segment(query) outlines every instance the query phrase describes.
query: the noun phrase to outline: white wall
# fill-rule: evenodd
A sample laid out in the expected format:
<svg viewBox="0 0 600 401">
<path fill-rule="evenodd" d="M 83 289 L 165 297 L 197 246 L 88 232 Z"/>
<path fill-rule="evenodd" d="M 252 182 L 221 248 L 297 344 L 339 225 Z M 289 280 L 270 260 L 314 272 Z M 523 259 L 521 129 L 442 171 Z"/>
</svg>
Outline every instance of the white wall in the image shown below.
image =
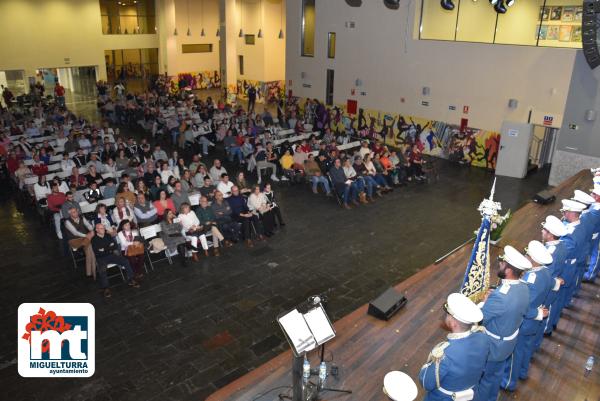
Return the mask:
<svg viewBox="0 0 600 401">
<path fill-rule="evenodd" d="M 158 36 L 154 34 L 128 35 L 102 35 L 99 0 L 0 0 L 0 70 L 25 70 L 25 77 L 35 76 L 35 69 L 82 66 L 98 66 L 99 79 L 106 79 L 106 70 L 103 50 L 119 49 L 158 48 Z M 65 63 L 65 58 L 71 59 L 69 63 Z"/>
<path fill-rule="evenodd" d="M 174 0 L 175 17 L 175 21 L 178 31 L 178 36 L 170 39 L 174 41 L 173 46 L 169 47 L 168 59 L 169 61 L 169 74 L 173 75 L 186 72 L 219 71 L 219 38 L 215 35 L 219 24 L 219 0 L 204 0 L 204 6 L 201 0 L 189 0 L 189 14 L 188 11 L 188 0 Z M 213 51 L 210 53 L 199 53 L 183 54 L 181 48 L 181 44 L 200 44 L 213 44 Z M 188 18 L 191 32 L 192 36 L 187 36 L 188 22 Z M 206 37 L 200 37 L 203 24 Z M 173 30 L 169 30 L 166 35 L 173 36 Z"/>
<path fill-rule="evenodd" d="M 536 47 L 418 40 L 413 39 L 419 14 L 420 0 L 403 0 L 398 10 L 390 10 L 379 0 L 363 1 L 360 8 L 349 7 L 344 0 L 316 0 L 315 57 L 300 57 L 301 29 L 301 1 L 290 2 L 287 8 L 286 85 L 292 80 L 293 95 L 325 99 L 326 68 L 335 69 L 334 103 L 345 103 L 347 99 L 358 99 L 359 107 L 395 112 L 454 123 L 460 123 L 463 105 L 469 105 L 469 126 L 499 131 L 503 120 L 526 122 L 531 109 L 560 116 L 563 112 L 576 50 Z M 328 32 L 337 32 L 336 58 L 332 60 L 326 58 Z M 519 100 L 518 108 L 513 110 L 507 108 L 510 97 Z M 351 96 L 351 88 L 366 92 L 366 96 Z M 355 21 L 356 29 L 345 28 L 345 21 Z M 421 95 L 424 86 L 432 88 L 429 96 Z M 362 79 L 363 87 L 355 88 L 355 79 Z M 422 101 L 429 101 L 429 107 L 420 105 Z M 307 74 L 306 79 L 301 80 L 301 71 Z M 449 105 L 456 106 L 456 111 L 449 111 Z M 313 85 L 304 89 L 303 83 Z"/>
</svg>

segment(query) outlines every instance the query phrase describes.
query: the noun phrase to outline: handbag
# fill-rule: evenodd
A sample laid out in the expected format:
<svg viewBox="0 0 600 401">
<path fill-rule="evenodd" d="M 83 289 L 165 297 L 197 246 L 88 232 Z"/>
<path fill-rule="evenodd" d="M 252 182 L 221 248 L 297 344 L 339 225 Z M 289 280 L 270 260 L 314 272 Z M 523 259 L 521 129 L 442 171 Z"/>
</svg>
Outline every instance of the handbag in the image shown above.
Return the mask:
<svg viewBox="0 0 600 401">
<path fill-rule="evenodd" d="M 135 243 L 133 244 L 128 246 L 126 250 L 126 256 L 138 256 L 143 254 L 144 252 L 144 245 L 141 243 Z"/>
</svg>

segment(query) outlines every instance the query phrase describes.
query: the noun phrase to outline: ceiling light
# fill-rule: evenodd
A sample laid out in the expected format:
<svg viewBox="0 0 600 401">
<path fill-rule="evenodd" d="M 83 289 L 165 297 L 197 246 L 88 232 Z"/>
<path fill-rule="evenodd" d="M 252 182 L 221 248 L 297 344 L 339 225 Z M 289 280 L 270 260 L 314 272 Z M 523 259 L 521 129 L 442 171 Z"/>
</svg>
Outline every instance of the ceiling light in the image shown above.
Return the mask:
<svg viewBox="0 0 600 401">
<path fill-rule="evenodd" d="M 506 13 L 507 10 L 504 4 L 504 0 L 500 0 L 495 4 L 494 8 L 497 13 L 502 14 Z"/>
<path fill-rule="evenodd" d="M 452 10 L 456 7 L 455 6 L 452 0 L 441 0 L 441 6 L 443 9 L 451 11 Z"/>
</svg>

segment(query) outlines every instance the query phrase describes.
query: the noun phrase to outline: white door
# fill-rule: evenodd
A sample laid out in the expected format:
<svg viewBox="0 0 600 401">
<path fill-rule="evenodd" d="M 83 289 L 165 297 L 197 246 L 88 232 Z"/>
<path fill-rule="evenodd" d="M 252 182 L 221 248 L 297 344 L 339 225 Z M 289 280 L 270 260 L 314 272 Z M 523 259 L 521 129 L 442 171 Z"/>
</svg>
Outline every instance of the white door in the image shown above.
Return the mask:
<svg viewBox="0 0 600 401">
<path fill-rule="evenodd" d="M 495 174 L 501 176 L 505 176 L 517 178 L 525 178 L 527 171 L 530 145 L 533 133 L 533 125 L 524 123 L 517 123 L 505 121 L 502 126 L 499 154 L 497 160 Z"/>
</svg>

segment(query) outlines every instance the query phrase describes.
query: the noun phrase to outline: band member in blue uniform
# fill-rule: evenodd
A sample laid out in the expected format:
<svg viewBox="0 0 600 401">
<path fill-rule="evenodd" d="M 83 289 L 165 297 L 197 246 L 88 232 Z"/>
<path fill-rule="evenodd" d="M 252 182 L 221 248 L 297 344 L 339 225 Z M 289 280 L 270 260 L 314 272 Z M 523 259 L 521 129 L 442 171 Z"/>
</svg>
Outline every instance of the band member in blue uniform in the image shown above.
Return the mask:
<svg viewBox="0 0 600 401">
<path fill-rule="evenodd" d="M 542 224 L 542 240 L 546 248 L 552 256 L 553 262 L 546 267 L 554 280 L 554 284 L 552 289 L 549 293 L 545 303 L 549 308 L 549 316 L 543 320 L 542 324 L 537 333 L 534 347 L 536 351 L 541 345 L 544 334 L 550 336 L 560 317 L 561 309 L 558 302 L 560 290 L 565 291 L 563 286 L 564 282 L 563 275 L 566 268 L 568 250 L 565 244 L 560 238 L 567 234 L 567 230 L 563 223 L 555 216 L 549 215 Z"/>
<path fill-rule="evenodd" d="M 572 199 L 573 200 L 582 204 L 586 206 L 585 207 L 580 216 L 580 225 L 586 232 L 586 236 L 585 247 L 581 250 L 584 253 L 585 259 L 578 271 L 578 286 L 576 292 L 578 292 L 584 279 L 586 273 L 589 267 L 589 258 L 592 252 L 592 246 L 594 241 L 598 236 L 596 229 L 600 218 L 600 214 L 596 213 L 591 213 L 591 205 L 595 204 L 595 199 L 588 194 L 580 190 L 575 190 Z"/>
<path fill-rule="evenodd" d="M 514 351 L 520 326 L 529 306 L 529 291 L 526 284 L 519 280 L 523 273 L 532 268 L 531 262 L 512 246 L 505 246 L 503 255 L 499 256 L 499 266 L 498 275 L 502 280 L 499 287 L 490 292 L 482 307 L 483 317 L 483 324 L 486 332 L 491 342 L 490 352 L 483 376 L 480 381 L 478 388 L 478 401 L 496 401 L 498 395 L 506 361 Z"/>
<path fill-rule="evenodd" d="M 450 401 L 454 400 L 465 401 L 472 401 L 477 391 L 476 387 L 483 373 L 485 367 L 490 345 L 489 337 L 476 325 L 484 318 L 481 310 L 465 295 L 458 293 L 448 295 L 447 302 L 444 306 L 446 312 L 445 325 L 451 332 L 447 337 L 447 341 L 438 344 L 431 352 L 427 362 L 422 368 L 419 375 L 420 382 L 427 393 L 424 401 Z"/>
<path fill-rule="evenodd" d="M 502 388 L 511 391 L 516 391 L 518 379 L 523 380 L 527 379 L 530 360 L 532 356 L 535 338 L 543 319 L 548 316 L 548 308 L 545 304 L 547 296 L 555 283 L 545 265 L 552 264 L 553 258 L 540 241 L 530 241 L 525 251 L 535 267 L 525 272 L 521 280 L 529 287 L 529 307 L 520 327 L 515 349 L 505 366 Z"/>
<path fill-rule="evenodd" d="M 592 228 L 592 234 L 590 246 L 590 253 L 588 266 L 583 278 L 584 281 L 591 282 L 595 281 L 598 274 L 600 238 L 600 186 L 595 186 L 590 195 L 590 196 L 593 201 L 589 207 L 588 211 L 585 215 L 586 221 Z M 585 218 L 582 214 L 582 220 Z"/>
<path fill-rule="evenodd" d="M 567 307 L 570 303 L 579 285 L 580 271 L 585 268 L 589 240 L 586 227 L 581 225 L 580 218 L 582 211 L 586 209 L 586 205 L 569 199 L 563 199 L 561 211 L 563 215 L 563 223 L 566 225 L 568 233 L 563 238 L 567 244 L 570 251 L 568 258 L 570 259 L 564 277 L 566 291 L 559 294 L 560 298 L 561 308 Z"/>
</svg>

